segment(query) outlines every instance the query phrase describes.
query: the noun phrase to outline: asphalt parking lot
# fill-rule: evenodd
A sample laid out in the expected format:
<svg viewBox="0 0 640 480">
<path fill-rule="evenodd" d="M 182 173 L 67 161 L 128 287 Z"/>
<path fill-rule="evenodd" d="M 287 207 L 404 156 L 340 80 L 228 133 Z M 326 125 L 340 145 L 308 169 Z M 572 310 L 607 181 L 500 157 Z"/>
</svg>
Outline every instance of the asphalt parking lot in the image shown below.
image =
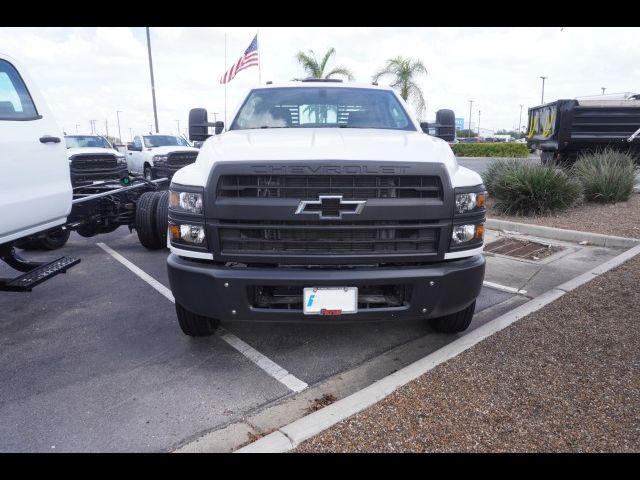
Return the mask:
<svg viewBox="0 0 640 480">
<path fill-rule="evenodd" d="M 86 239 L 74 233 L 60 254 L 82 257 L 82 262 L 67 273 L 38 286 L 30 293 L 1 293 L 0 298 L 0 439 L 0 451 L 171 451 L 262 408 L 370 362 L 393 349 L 419 339 L 425 339 L 419 355 L 425 356 L 460 336 L 434 333 L 425 321 L 414 321 L 340 324 L 278 324 L 224 323 L 222 332 L 212 337 L 195 339 L 183 335 L 178 326 L 168 286 L 165 262 L 167 251 L 148 251 L 138 243 L 136 234 L 123 227 L 112 233 Z M 482 324 L 617 255 L 619 250 L 552 242 L 566 248 L 542 261 L 517 260 L 499 255 L 487 255 L 486 283 L 477 302 L 476 314 L 468 333 Z M 59 252 L 27 252 L 30 258 L 50 258 Z M 400 368 L 416 359 L 399 356 L 394 367 Z M 488 231 L 487 242 L 499 238 L 499 232 Z M 12 273 L 5 268 L 0 275 Z"/>
<path fill-rule="evenodd" d="M 224 330 L 262 355 L 257 359 L 233 346 L 221 336 L 199 339 L 185 337 L 178 328 L 172 302 L 96 244 L 101 242 L 163 285 L 168 286 L 165 264 L 166 251 L 146 251 L 124 227 L 112 233 L 90 239 L 73 234 L 63 253 L 82 257 L 82 262 L 67 273 L 41 285 L 29 293 L 4 293 L 0 298 L 2 344 L 0 370 L 0 451 L 167 451 L 295 392 L 269 374 L 264 364 L 266 358 L 309 386 L 369 361 L 388 350 L 421 337 L 429 337 L 429 353 L 457 337 L 433 333 L 426 322 L 414 321 L 332 325 L 267 324 L 233 323 L 223 324 Z M 573 246 L 543 265 L 488 255 L 487 281 L 527 293 L 517 294 L 485 286 L 478 301 L 476 318 L 469 331 L 499 314 L 616 255 L 617 250 Z M 51 252 L 29 253 L 34 257 L 51 256 Z"/>
</svg>

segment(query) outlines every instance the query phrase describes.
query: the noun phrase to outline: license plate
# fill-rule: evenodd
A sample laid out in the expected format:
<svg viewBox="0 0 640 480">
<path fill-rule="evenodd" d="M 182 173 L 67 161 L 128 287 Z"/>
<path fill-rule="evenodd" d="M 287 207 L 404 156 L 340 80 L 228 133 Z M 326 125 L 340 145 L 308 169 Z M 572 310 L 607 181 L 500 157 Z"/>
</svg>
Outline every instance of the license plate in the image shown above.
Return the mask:
<svg viewBox="0 0 640 480">
<path fill-rule="evenodd" d="M 309 287 L 303 289 L 303 310 L 304 314 L 313 315 L 336 315 L 357 313 L 358 287 Z"/>
</svg>

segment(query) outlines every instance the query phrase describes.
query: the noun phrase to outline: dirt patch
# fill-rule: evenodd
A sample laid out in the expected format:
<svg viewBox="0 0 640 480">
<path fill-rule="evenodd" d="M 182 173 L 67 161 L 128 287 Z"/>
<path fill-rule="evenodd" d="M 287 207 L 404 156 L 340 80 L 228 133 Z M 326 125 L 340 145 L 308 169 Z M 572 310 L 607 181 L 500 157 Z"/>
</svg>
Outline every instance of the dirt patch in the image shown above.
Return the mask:
<svg viewBox="0 0 640 480">
<path fill-rule="evenodd" d="M 495 203 L 490 197 L 487 201 L 488 217 L 497 219 L 580 231 L 633 238 L 640 238 L 640 194 L 634 193 L 629 201 L 613 204 L 584 203 L 561 212 L 542 216 L 525 216 L 503 215 L 493 209 Z"/>
<path fill-rule="evenodd" d="M 263 432 L 248 432 L 247 434 L 248 440 L 236 447 L 235 448 L 236 450 L 248 445 L 252 443 L 277 430 L 276 428 Z"/>
<path fill-rule="evenodd" d="M 333 403 L 338 399 L 332 394 L 330 393 L 328 394 L 323 394 L 320 398 L 316 398 L 312 401 L 310 400 L 311 404 L 306 409 L 308 413 L 312 413 Z"/>
</svg>

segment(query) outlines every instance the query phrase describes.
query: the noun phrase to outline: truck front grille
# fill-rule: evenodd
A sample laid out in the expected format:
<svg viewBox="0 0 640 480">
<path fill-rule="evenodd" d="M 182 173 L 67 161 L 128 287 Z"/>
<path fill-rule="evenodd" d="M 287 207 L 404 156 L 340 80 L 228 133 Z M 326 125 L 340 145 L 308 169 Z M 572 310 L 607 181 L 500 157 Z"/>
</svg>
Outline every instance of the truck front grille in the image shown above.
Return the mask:
<svg viewBox="0 0 640 480">
<path fill-rule="evenodd" d="M 329 255 L 370 254 L 408 254 L 413 253 L 424 254 L 437 252 L 440 228 L 423 222 L 344 222 L 272 222 L 268 225 L 263 222 L 258 221 L 248 224 L 224 224 L 218 229 L 222 254 L 261 254 L 322 256 Z"/>
<path fill-rule="evenodd" d="M 100 170 L 115 169 L 117 166 L 117 162 L 114 155 L 106 154 L 84 154 L 82 155 L 76 155 L 71 158 L 71 168 L 75 170 Z"/>
<path fill-rule="evenodd" d="M 197 156 L 197 152 L 177 152 L 173 153 L 168 153 L 168 165 L 173 168 L 181 168 L 187 165 L 191 164 L 195 162 Z"/>
<path fill-rule="evenodd" d="M 342 195 L 344 199 L 413 198 L 442 198 L 442 187 L 438 176 L 399 176 L 355 175 L 222 175 L 219 180 L 217 191 L 218 197 L 249 198 L 284 198 L 317 199 L 319 195 L 330 194 Z"/>
</svg>

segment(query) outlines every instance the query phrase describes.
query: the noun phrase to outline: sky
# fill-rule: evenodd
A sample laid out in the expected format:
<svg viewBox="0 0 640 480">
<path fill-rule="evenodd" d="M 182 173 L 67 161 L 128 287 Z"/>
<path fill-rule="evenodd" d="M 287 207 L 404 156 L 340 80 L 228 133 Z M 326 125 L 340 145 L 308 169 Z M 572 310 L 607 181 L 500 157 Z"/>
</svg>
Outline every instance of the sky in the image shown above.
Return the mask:
<svg viewBox="0 0 640 480">
<path fill-rule="evenodd" d="M 477 129 L 478 117 L 483 133 L 518 126 L 522 104 L 522 124 L 526 124 L 527 108 L 541 104 L 542 76 L 546 76 L 544 97 L 546 102 L 558 99 L 601 94 L 604 86 L 607 93 L 640 92 L 640 27 L 559 27 L 387 27 L 383 28 L 353 27 L 151 27 L 150 32 L 160 133 L 186 132 L 189 109 L 197 107 L 208 108 L 210 120 L 225 120 L 225 87 L 218 82 L 226 69 L 242 55 L 258 31 L 261 81 L 283 82 L 304 75 L 294 56 L 299 51 L 314 50 L 319 57 L 331 46 L 337 51 L 328 67 L 345 66 L 351 69 L 357 82 L 370 82 L 372 76 L 388 59 L 399 55 L 422 60 L 428 75 L 416 78 L 427 102 L 425 120 L 434 120 L 437 109 L 450 108 L 469 125 L 469 99 L 472 103 L 472 128 Z M 119 113 L 122 139 L 129 142 L 131 135 L 147 133 L 154 122 L 145 27 L 80 27 L 15 28 L 1 27 L 0 32 L 0 51 L 20 60 L 40 88 L 59 123 L 67 133 L 90 133 L 93 119 L 99 134 L 117 135 L 117 109 Z M 252 67 L 240 72 L 226 87 L 227 122 L 246 91 L 258 84 L 259 69 Z"/>
</svg>

